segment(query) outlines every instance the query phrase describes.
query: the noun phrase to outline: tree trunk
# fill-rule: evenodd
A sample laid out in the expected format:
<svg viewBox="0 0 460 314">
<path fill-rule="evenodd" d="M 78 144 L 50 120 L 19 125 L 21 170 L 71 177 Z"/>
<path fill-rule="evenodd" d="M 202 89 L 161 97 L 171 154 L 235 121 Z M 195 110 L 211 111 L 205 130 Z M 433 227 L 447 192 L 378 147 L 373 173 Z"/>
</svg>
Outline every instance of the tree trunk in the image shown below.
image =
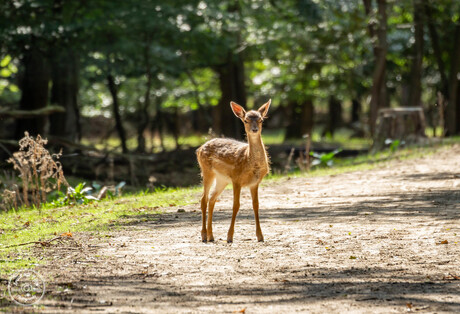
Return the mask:
<svg viewBox="0 0 460 314">
<path fill-rule="evenodd" d="M 126 133 L 122 123 L 119 107 L 119 102 L 118 98 L 117 89 L 114 78 L 112 74 L 108 74 L 110 75 L 107 75 L 107 81 L 109 90 L 112 97 L 113 107 L 113 112 L 115 120 L 115 126 L 121 142 L 122 150 L 123 153 L 127 153 L 128 151 L 126 144 Z"/>
<path fill-rule="evenodd" d="M 226 136 L 241 139 L 244 133 L 243 125 L 239 120 L 235 118 L 230 106 L 230 101 L 234 101 L 244 107 L 246 106 L 246 90 L 244 82 L 244 66 L 241 54 L 235 55 L 229 52 L 229 55 L 226 64 L 217 68 L 217 71 L 219 79 L 219 85 L 221 92 L 221 97 L 218 104 L 215 108 L 213 114 L 213 129 L 215 133 Z"/>
<path fill-rule="evenodd" d="M 387 23 L 386 0 L 377 0 L 378 10 L 378 26 L 376 31 L 373 24 L 368 25 L 369 32 L 371 37 L 374 41 L 373 52 L 374 50 L 375 64 L 372 80 L 373 78 L 373 84 L 371 93 L 370 112 L 370 126 L 371 134 L 373 135 L 375 131 L 375 126 L 377 115 L 379 109 L 387 106 L 387 101 L 386 82 L 385 78 L 386 72 L 387 38 Z M 365 10 L 367 15 L 371 17 L 371 0 L 363 0 Z M 377 40 L 375 41 L 373 36 L 377 36 Z"/>
<path fill-rule="evenodd" d="M 208 133 L 209 129 L 212 125 L 212 118 L 211 116 L 212 108 L 210 108 L 202 106 L 203 107 L 198 107 L 198 109 L 192 111 L 191 116 L 192 114 L 192 120 L 193 130 L 202 133 Z"/>
<path fill-rule="evenodd" d="M 438 69 L 441 79 L 441 85 L 442 83 L 441 91 L 445 98 L 449 99 L 449 85 L 445 69 L 445 65 L 442 56 L 442 52 L 440 47 L 438 34 L 434 23 L 434 19 L 432 15 L 432 9 L 429 4 L 427 0 L 423 0 L 424 6 L 427 22 L 429 34 L 435 58 L 437 63 Z"/>
<path fill-rule="evenodd" d="M 69 49 L 65 49 L 57 54 L 53 57 L 52 72 L 52 76 L 51 103 L 63 107 L 66 111 L 62 113 L 55 113 L 50 116 L 50 134 L 61 137 L 73 142 L 78 142 L 81 136 L 80 115 L 77 102 L 78 86 L 78 59 L 74 53 Z"/>
<path fill-rule="evenodd" d="M 145 65 L 147 69 L 146 74 L 147 81 L 146 82 L 146 90 L 144 96 L 144 102 L 141 104 L 139 112 L 139 121 L 137 125 L 137 146 L 136 151 L 142 153 L 146 151 L 146 142 L 145 138 L 144 133 L 148 126 L 150 120 L 149 117 L 149 111 L 151 100 L 150 96 L 152 84 L 152 77 L 150 61 L 148 46 L 146 46 L 144 52 L 144 57 Z"/>
<path fill-rule="evenodd" d="M 328 104 L 329 110 L 329 119 L 324 133 L 325 135 L 328 133 L 333 137 L 334 134 L 336 129 L 342 125 L 342 105 L 340 101 L 334 96 L 330 96 Z"/>
<path fill-rule="evenodd" d="M 362 108 L 361 103 L 357 98 L 353 98 L 352 101 L 351 121 L 351 123 L 357 123 L 361 121 L 360 119 L 361 117 Z"/>
<path fill-rule="evenodd" d="M 208 107 L 205 107 L 202 103 L 200 98 L 199 85 L 195 79 L 192 73 L 188 70 L 185 71 L 190 81 L 194 87 L 193 93 L 196 99 L 197 109 L 192 111 L 192 121 L 193 129 L 202 133 L 208 132 L 212 124 L 213 119 L 212 118 L 211 112 Z M 205 102 L 209 104 L 211 102 L 208 96 L 206 96 Z"/>
<path fill-rule="evenodd" d="M 460 86 L 459 82 L 460 78 L 458 73 L 460 72 L 460 24 L 458 21 L 455 28 L 454 42 L 454 46 L 450 56 L 451 64 L 450 74 L 449 81 L 449 95 L 448 104 L 446 110 L 446 124 L 447 130 L 446 134 L 450 136 L 456 134 L 460 133 L 460 105 L 459 92 Z"/>
<path fill-rule="evenodd" d="M 286 126 L 285 139 L 297 139 L 302 137 L 307 134 L 311 134 L 313 128 L 314 118 L 314 108 L 312 99 L 309 99 L 304 102 L 299 104 L 297 101 L 290 101 L 288 105 L 288 125 Z"/>
<path fill-rule="evenodd" d="M 137 146 L 136 150 L 138 153 L 142 153 L 146 152 L 146 141 L 144 133 L 148 126 L 149 122 L 149 115 L 148 110 L 149 104 L 146 103 L 145 99 L 144 102 L 141 106 L 141 107 L 138 112 L 139 117 L 139 121 L 137 124 Z"/>
<path fill-rule="evenodd" d="M 301 131 L 303 135 L 307 134 L 311 136 L 314 124 L 314 109 L 313 100 L 311 99 L 307 99 L 304 104 L 302 112 L 302 122 L 303 120 Z"/>
<path fill-rule="evenodd" d="M 175 147 L 176 149 L 180 149 L 179 136 L 180 138 L 181 129 L 179 113 L 178 107 L 175 107 L 172 116 L 172 122 L 171 129 L 175 142 Z"/>
<path fill-rule="evenodd" d="M 47 61 L 43 53 L 32 46 L 32 49 L 26 52 L 22 60 L 21 60 L 24 70 L 23 74 L 21 76 L 20 88 L 21 88 L 20 110 L 34 110 L 43 108 L 47 106 L 49 89 L 49 70 Z M 24 137 L 24 132 L 28 131 L 30 135 L 35 135 L 40 134 L 44 136 L 46 120 L 46 116 L 41 116 L 28 119 L 18 119 L 16 125 L 15 138 L 18 139 Z"/>
<path fill-rule="evenodd" d="M 460 132 L 460 83 L 457 74 L 460 70 L 460 61 L 458 56 L 460 55 L 460 25 L 457 21 L 453 42 L 454 42 L 453 49 L 450 55 L 451 65 L 449 80 L 447 74 L 442 56 L 442 52 L 440 47 L 438 34 L 436 30 L 432 13 L 433 8 L 430 6 L 429 1 L 424 0 L 424 9 L 428 23 L 428 28 L 434 54 L 438 67 L 441 79 L 441 91 L 447 104 L 445 112 L 445 127 L 444 135 L 450 135 L 455 134 Z"/>
<path fill-rule="evenodd" d="M 422 0 L 414 0 L 414 25 L 415 31 L 414 38 L 415 36 L 414 53 L 414 59 L 412 63 L 411 78 L 411 85 L 410 92 L 409 101 L 407 105 L 413 107 L 421 105 L 421 90 L 422 68 L 423 57 L 424 41 L 423 20 L 422 16 L 423 8 Z"/>
<path fill-rule="evenodd" d="M 417 143 L 417 144 L 424 143 L 426 138 L 425 131 L 426 125 L 424 113 L 422 107 L 401 107 L 397 108 L 387 108 L 379 110 L 377 125 L 375 134 L 373 141 L 372 151 L 376 151 L 384 149 L 388 144 L 387 140 L 400 141 L 395 144 L 395 148 L 400 145 L 412 144 Z"/>
<path fill-rule="evenodd" d="M 457 88 L 456 105 L 456 134 L 460 134 L 460 82 L 458 79 L 457 82 Z"/>
<path fill-rule="evenodd" d="M 156 113 L 155 115 L 154 124 L 155 128 L 152 128 L 152 133 L 155 133 L 155 129 L 157 131 L 160 141 L 160 145 L 162 149 L 162 151 L 166 151 L 164 140 L 164 121 L 163 112 L 161 106 L 162 102 L 162 98 L 156 97 L 155 100 L 155 109 Z M 152 148 L 153 150 L 153 145 Z"/>
</svg>

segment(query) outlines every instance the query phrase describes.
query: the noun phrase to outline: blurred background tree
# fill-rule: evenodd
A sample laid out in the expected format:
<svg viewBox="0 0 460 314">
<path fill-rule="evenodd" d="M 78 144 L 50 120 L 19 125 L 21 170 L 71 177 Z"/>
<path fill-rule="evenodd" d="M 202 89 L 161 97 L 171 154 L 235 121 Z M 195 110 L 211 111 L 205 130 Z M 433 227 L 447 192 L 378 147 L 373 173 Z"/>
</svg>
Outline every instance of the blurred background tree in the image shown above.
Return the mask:
<svg viewBox="0 0 460 314">
<path fill-rule="evenodd" d="M 273 98 L 266 136 L 273 135 L 272 144 L 299 140 L 308 133 L 316 141 L 355 137 L 372 138 L 378 110 L 385 107 L 422 106 L 434 131 L 443 127 L 437 105 L 443 98 L 446 135 L 460 134 L 460 2 L 455 0 L 406 0 L 402 1 L 374 0 L 324 0 L 244 0 L 236 1 L 180 0 L 169 3 L 157 0 L 127 1 L 4 0 L 0 4 L 0 134 L 3 142 L 22 137 L 25 131 L 77 144 L 92 145 L 125 153 L 148 153 L 180 147 L 199 145 L 211 129 L 213 134 L 241 138 L 244 134 L 241 124 L 233 116 L 228 103 L 232 100 L 251 108 Z"/>
</svg>

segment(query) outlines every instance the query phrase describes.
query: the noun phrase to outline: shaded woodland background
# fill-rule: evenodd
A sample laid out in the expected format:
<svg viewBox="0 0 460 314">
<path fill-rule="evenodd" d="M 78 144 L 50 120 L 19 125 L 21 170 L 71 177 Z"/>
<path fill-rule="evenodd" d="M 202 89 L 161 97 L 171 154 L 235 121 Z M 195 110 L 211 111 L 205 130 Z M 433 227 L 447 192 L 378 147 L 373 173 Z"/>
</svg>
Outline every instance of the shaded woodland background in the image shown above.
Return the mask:
<svg viewBox="0 0 460 314">
<path fill-rule="evenodd" d="M 430 131 L 451 136 L 460 134 L 460 2 L 455 0 L 365 0 L 361 1 L 311 0 L 170 1 L 144 0 L 123 1 L 4 0 L 0 5 L 0 166 L 6 166 L 5 160 L 25 132 L 46 137 L 56 149 L 65 148 L 62 163 L 67 170 L 78 175 L 98 178 L 103 172 L 111 180 L 129 178 L 132 184 L 167 180 L 162 177 L 178 176 L 171 184 L 181 185 L 183 168 L 196 167 L 193 151 L 211 133 L 215 136 L 244 137 L 242 125 L 233 115 L 229 106 L 231 100 L 249 108 L 260 105 L 271 97 L 273 106 L 263 134 L 274 134 L 273 145 L 301 141 L 305 134 L 318 134 L 316 141 L 346 133 L 348 137 L 373 138 L 378 110 L 385 107 L 420 106 L 424 109 Z M 145 168 L 143 163 L 158 166 L 156 171 Z M 174 146 L 168 145 L 168 139 L 173 139 Z"/>
</svg>

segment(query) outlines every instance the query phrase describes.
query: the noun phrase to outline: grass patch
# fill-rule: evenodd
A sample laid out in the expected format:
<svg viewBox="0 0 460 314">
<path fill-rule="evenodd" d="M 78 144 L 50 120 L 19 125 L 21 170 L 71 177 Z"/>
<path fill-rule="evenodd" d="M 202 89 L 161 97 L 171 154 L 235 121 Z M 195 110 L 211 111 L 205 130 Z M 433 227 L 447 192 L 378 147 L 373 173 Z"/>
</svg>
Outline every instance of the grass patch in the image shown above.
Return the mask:
<svg viewBox="0 0 460 314">
<path fill-rule="evenodd" d="M 340 129 L 332 136 L 322 136 L 320 127 L 312 132 L 312 142 L 318 144 L 329 146 L 334 146 L 352 149 L 361 149 L 370 147 L 373 141 L 369 138 L 359 138 L 353 137 L 353 133 L 351 130 L 344 128 Z M 287 144 L 301 146 L 305 145 L 305 139 L 298 139 L 284 140 L 285 133 L 285 129 L 264 129 L 262 133 L 264 144 L 268 145 Z"/>
<path fill-rule="evenodd" d="M 5 277 L 15 270 L 32 267 L 41 262 L 28 253 L 32 245 L 24 246 L 13 246 L 23 243 L 34 241 L 44 241 L 66 232 L 95 231 L 102 234 L 120 227 L 125 217 L 144 214 L 161 214 L 165 208 L 172 206 L 180 206 L 192 203 L 197 201 L 196 196 L 199 188 L 189 188 L 185 189 L 170 189 L 147 194 L 143 193 L 85 205 L 42 209 L 41 213 L 36 209 L 23 209 L 15 211 L 4 212 L 0 213 L 0 277 Z"/>
</svg>

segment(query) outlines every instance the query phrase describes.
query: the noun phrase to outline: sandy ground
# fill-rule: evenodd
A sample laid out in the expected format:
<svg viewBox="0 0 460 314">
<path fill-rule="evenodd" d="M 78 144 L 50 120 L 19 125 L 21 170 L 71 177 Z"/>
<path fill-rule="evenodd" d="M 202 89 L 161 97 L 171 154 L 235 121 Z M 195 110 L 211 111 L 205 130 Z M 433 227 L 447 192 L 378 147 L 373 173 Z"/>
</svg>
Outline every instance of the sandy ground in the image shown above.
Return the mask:
<svg viewBox="0 0 460 314">
<path fill-rule="evenodd" d="M 227 244 L 225 240 L 231 217 L 232 190 L 225 190 L 216 206 L 213 229 L 216 242 L 207 244 L 200 241 L 201 215 L 198 203 L 189 206 L 169 208 L 161 217 L 148 214 L 131 218 L 122 229 L 103 239 L 91 238 L 87 233 L 79 233 L 62 248 L 48 249 L 46 254 L 55 256 L 55 261 L 37 269 L 49 280 L 46 296 L 34 310 L 47 313 L 65 312 L 94 313 L 202 313 L 294 313 L 379 313 L 424 312 L 451 313 L 460 311 L 460 144 L 424 158 L 389 162 L 376 169 L 324 177 L 286 178 L 262 186 L 260 191 L 261 223 L 265 243 L 257 243 L 249 191 L 245 190 L 242 196 L 242 207 L 236 221 L 234 244 Z"/>
</svg>

